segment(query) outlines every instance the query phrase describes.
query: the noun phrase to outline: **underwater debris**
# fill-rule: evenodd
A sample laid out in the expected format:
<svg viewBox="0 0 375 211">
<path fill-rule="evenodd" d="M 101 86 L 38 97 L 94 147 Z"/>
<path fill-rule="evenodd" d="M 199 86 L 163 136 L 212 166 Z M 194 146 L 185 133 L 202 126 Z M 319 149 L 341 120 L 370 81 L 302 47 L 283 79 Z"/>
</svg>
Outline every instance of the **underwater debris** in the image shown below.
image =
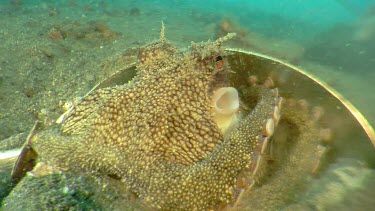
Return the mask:
<svg viewBox="0 0 375 211">
<path fill-rule="evenodd" d="M 105 24 L 93 21 L 85 25 L 81 25 L 81 24 L 76 22 L 70 23 L 55 23 L 51 29 L 48 32 L 49 37 L 54 40 L 57 40 L 69 38 L 77 39 L 94 40 L 105 40 L 105 41 L 114 39 L 119 37 L 121 34 L 112 30 Z"/>
<path fill-rule="evenodd" d="M 134 7 L 130 9 L 129 12 L 129 16 L 139 16 L 141 13 L 139 8 L 135 7 Z"/>
</svg>

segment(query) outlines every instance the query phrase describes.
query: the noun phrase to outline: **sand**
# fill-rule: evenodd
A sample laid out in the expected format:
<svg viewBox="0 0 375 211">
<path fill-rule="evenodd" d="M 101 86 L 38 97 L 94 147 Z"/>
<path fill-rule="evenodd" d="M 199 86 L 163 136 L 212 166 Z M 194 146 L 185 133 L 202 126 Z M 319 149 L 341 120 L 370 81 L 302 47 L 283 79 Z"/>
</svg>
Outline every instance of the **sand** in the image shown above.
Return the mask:
<svg viewBox="0 0 375 211">
<path fill-rule="evenodd" d="M 369 45 L 369 51 L 364 53 L 365 62 L 361 62 L 358 69 L 339 61 L 351 59 L 351 55 L 344 57 L 341 49 L 335 49 L 333 44 L 329 42 L 324 46 L 337 53 L 338 61 L 328 63 L 323 59 L 319 59 L 319 50 L 326 51 L 319 43 L 315 41 L 319 34 L 311 34 L 315 29 L 302 23 L 303 27 L 298 24 L 285 28 L 289 23 L 281 19 L 272 19 L 273 24 L 265 25 L 256 21 L 264 21 L 264 17 L 251 16 L 248 20 L 236 17 L 236 11 L 226 12 L 224 4 L 218 11 L 211 9 L 206 11 L 202 5 L 171 1 L 169 6 L 153 3 L 139 3 L 132 1 L 118 5 L 112 5 L 106 1 L 90 1 L 90 4 L 80 1 L 71 0 L 54 3 L 47 1 L 35 1 L 31 4 L 24 1 L 13 1 L 0 2 L 0 140 L 22 133 L 28 133 L 36 120 L 42 121 L 47 126 L 52 124 L 69 107 L 98 83 L 136 59 L 137 48 L 151 41 L 158 39 L 162 20 L 166 27 L 166 38 L 182 48 L 187 48 L 192 40 L 197 42 L 215 38 L 224 33 L 234 31 L 239 34 L 239 39 L 227 44 L 231 47 L 240 47 L 265 53 L 298 65 L 322 79 L 338 91 L 361 111 L 371 124 L 375 126 L 375 97 L 373 84 L 375 76 L 373 69 L 375 63 L 371 55 L 373 44 L 372 34 L 364 40 L 353 41 L 350 35 L 344 38 L 354 42 L 361 42 L 364 46 Z M 127 62 L 118 60 L 126 50 L 132 48 L 127 54 L 134 54 Z M 346 29 L 361 30 L 360 26 L 349 24 Z M 336 29 L 332 28 L 326 31 L 334 38 Z M 350 49 L 349 52 L 363 53 L 363 51 Z M 265 27 L 270 33 L 263 33 Z M 354 66 L 360 60 L 353 60 Z M 295 33 L 289 37 L 288 32 Z M 301 27 L 299 31 L 294 28 Z"/>
</svg>

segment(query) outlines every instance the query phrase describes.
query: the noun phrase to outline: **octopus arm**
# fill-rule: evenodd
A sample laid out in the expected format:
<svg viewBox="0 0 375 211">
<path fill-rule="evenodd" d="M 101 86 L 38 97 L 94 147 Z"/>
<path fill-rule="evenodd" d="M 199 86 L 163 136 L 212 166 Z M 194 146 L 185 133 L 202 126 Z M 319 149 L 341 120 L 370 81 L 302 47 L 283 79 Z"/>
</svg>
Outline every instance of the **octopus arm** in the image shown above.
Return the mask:
<svg viewBox="0 0 375 211">
<path fill-rule="evenodd" d="M 150 175 L 152 179 L 146 191 L 139 190 L 144 199 L 146 204 L 148 204 L 153 208 L 167 210 L 174 210 L 178 209 L 187 210 L 205 210 L 213 208 L 216 209 L 221 206 L 229 203 L 236 199 L 238 190 L 239 191 L 248 187 L 237 185 L 239 177 L 244 172 L 247 174 L 252 174 L 254 170 L 252 167 L 257 162 L 258 148 L 261 147 L 260 137 L 264 137 L 262 134 L 268 121 L 272 121 L 272 113 L 278 100 L 273 91 L 267 88 L 261 88 L 259 91 L 260 100 L 254 110 L 241 122 L 236 130 L 225 140 L 205 159 L 188 167 L 180 165 L 162 163 L 156 166 L 154 170 L 154 175 L 163 175 L 159 177 L 154 177 Z M 249 176 L 246 180 L 252 180 Z"/>
<path fill-rule="evenodd" d="M 66 120 L 64 120 L 61 126 L 61 132 L 68 135 L 77 134 L 81 134 L 85 132 L 90 126 L 91 121 L 95 118 L 97 118 L 97 114 L 99 110 L 108 99 L 113 96 L 120 87 L 124 87 L 128 86 L 127 84 L 120 86 L 116 87 L 112 87 L 96 90 L 90 93 L 86 96 L 73 108 L 71 112 L 67 115 Z"/>
<path fill-rule="evenodd" d="M 37 153 L 41 152 L 38 158 L 40 162 L 44 162 L 61 170 L 83 169 L 93 171 L 98 171 L 106 175 L 117 175 L 124 182 L 124 189 L 135 193 L 145 205 L 153 209 L 172 210 L 201 210 L 214 209 L 230 203 L 237 198 L 238 192 L 249 187 L 237 184 L 242 174 L 251 175 L 255 170 L 251 167 L 258 162 L 258 151 L 265 128 L 271 117 L 278 98 L 273 90 L 262 87 L 259 91 L 259 101 L 253 111 L 239 123 L 238 127 L 204 159 L 188 166 L 167 161 L 150 164 L 134 166 L 129 163 L 121 162 L 124 155 L 117 149 L 107 148 L 111 146 L 94 145 L 88 146 L 85 142 L 90 140 L 82 141 L 78 135 L 68 136 L 61 134 L 58 127 L 38 133 L 33 139 L 32 144 Z M 250 182 L 253 177 L 244 177 Z"/>
</svg>

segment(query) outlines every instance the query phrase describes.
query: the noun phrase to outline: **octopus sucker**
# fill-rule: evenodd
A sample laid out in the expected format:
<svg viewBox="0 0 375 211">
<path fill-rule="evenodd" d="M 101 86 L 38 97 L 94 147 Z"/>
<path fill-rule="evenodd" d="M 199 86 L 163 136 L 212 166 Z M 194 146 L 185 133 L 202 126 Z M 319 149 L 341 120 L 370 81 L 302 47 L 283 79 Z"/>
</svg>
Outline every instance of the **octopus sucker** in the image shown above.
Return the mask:
<svg viewBox="0 0 375 211">
<path fill-rule="evenodd" d="M 280 116 L 280 111 L 279 106 L 275 105 L 273 110 L 272 117 L 276 125 L 277 125 L 280 119 L 281 115 Z"/>
<path fill-rule="evenodd" d="M 270 118 L 266 120 L 264 126 L 264 128 L 262 134 L 267 137 L 272 136 L 274 131 L 275 124 L 273 119 Z"/>
<path fill-rule="evenodd" d="M 261 136 L 259 139 L 261 140 L 259 140 L 261 144 L 261 148 L 260 152 L 261 154 L 265 154 L 269 144 L 269 139 L 270 138 L 266 137 Z"/>
</svg>

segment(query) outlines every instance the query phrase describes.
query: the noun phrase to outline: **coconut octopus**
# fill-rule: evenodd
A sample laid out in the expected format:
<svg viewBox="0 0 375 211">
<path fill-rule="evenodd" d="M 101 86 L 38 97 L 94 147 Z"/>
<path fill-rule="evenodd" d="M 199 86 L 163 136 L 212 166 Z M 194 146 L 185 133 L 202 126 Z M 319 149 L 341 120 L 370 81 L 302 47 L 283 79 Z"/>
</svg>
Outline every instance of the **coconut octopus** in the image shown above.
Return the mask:
<svg viewBox="0 0 375 211">
<path fill-rule="evenodd" d="M 108 180 L 118 181 L 115 190 L 126 196 L 126 200 L 139 203 L 142 209 L 171 210 L 220 210 L 241 207 L 241 197 L 257 199 L 247 193 L 249 189 L 255 189 L 267 175 L 267 166 L 272 160 L 272 154 L 281 153 L 269 147 L 274 139 L 289 140 L 286 136 L 272 137 L 278 130 L 277 125 L 282 121 L 297 125 L 302 134 L 297 137 L 313 141 L 303 147 L 316 146 L 317 131 L 306 114 L 298 109 L 290 109 L 295 103 L 282 103 L 282 99 L 270 78 L 260 83 L 250 76 L 249 88 L 241 93 L 230 84 L 229 75 L 233 74 L 228 63 L 226 53 L 221 46 L 223 42 L 231 38 L 236 34 L 230 34 L 218 40 L 192 44 L 189 51 L 182 53 L 166 40 L 163 29 L 159 40 L 144 47 L 139 50 L 136 76 L 126 84 L 96 90 L 90 93 L 67 114 L 62 124 L 32 133 L 29 137 L 29 149 L 38 155 L 37 164 L 33 170 L 34 178 L 41 178 L 46 175 L 46 171 L 81 174 L 92 174 Z M 287 130 L 289 126 L 284 126 L 279 130 Z M 5 198 L 4 209 L 9 205 Z M 294 158 L 289 163 L 300 162 Z M 17 191 L 13 191 L 10 195 L 17 195 Z M 27 189 L 29 184 L 23 184 Z"/>
</svg>

